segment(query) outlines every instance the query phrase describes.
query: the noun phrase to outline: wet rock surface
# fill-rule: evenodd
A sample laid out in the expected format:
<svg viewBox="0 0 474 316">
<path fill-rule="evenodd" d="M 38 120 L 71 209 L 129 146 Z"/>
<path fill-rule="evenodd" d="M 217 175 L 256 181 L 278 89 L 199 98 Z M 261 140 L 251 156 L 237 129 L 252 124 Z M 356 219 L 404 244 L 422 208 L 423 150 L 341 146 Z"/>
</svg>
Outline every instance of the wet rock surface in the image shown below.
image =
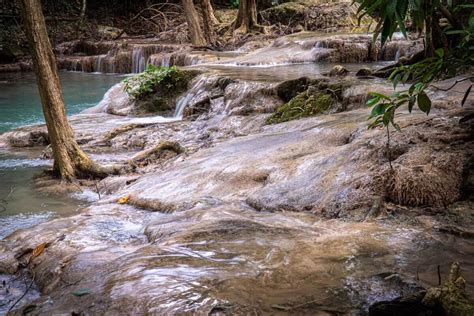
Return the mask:
<svg viewBox="0 0 474 316">
<path fill-rule="evenodd" d="M 17 231 L 0 242 L 0 273 L 34 273 L 39 294 L 18 307 L 18 314 L 28 307 L 33 314 L 138 314 L 209 313 L 240 314 L 259 313 L 344 314 L 369 311 L 385 302 L 398 304 L 401 297 L 418 297 L 422 287 L 437 285 L 437 265 L 444 276 L 451 261 L 458 260 L 465 271 L 467 293 L 473 293 L 474 265 L 471 256 L 474 245 L 469 235 L 474 221 L 468 210 L 472 205 L 463 200 L 461 191 L 469 185 L 469 161 L 472 148 L 472 99 L 461 109 L 457 106 L 463 90 L 433 96 L 439 100 L 429 117 L 421 113 L 402 111 L 397 118 L 404 132 L 391 135 L 394 172 L 389 169 L 384 130 L 367 130 L 367 109 L 363 108 L 369 90 L 390 91 L 391 87 L 377 79 L 358 80 L 350 76 L 336 79 L 294 78 L 290 81 L 251 81 L 214 72 L 196 77 L 189 89 L 178 98 L 173 117 L 154 116 L 137 118 L 130 115 L 131 104 L 120 84 L 111 89 L 98 107 L 71 118 L 77 139 L 94 160 L 104 163 L 132 163 L 134 167 L 131 173 L 104 179 L 97 186 L 100 196 L 91 206 L 74 216 L 57 219 L 26 229 Z M 266 120 L 280 107 L 306 92 L 319 93 L 335 84 L 343 88 L 337 94 L 338 110 L 321 112 L 314 116 L 268 125 Z M 40 144 L 34 135 L 45 128 L 36 126 L 2 134 L 0 140 L 2 147 L 13 145 L 31 146 Z M 420 191 L 407 189 L 405 178 L 418 186 Z M 45 245 L 41 255 L 32 256 L 39 245 Z"/>
</svg>

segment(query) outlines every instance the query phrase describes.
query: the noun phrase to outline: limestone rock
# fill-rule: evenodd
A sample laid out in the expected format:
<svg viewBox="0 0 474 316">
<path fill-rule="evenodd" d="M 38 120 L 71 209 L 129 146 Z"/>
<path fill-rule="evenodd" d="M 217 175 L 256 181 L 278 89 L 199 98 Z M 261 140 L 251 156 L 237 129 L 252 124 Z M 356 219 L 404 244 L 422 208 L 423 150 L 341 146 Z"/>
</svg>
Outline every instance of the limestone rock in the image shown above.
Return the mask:
<svg viewBox="0 0 474 316">
<path fill-rule="evenodd" d="M 343 66 L 341 65 L 337 65 L 333 67 L 329 73 L 330 78 L 331 77 L 338 76 L 344 76 L 348 74 L 349 72 L 349 70 Z"/>
<path fill-rule="evenodd" d="M 372 75 L 372 71 L 368 68 L 361 68 L 361 69 L 357 71 L 356 76 L 359 77 L 368 77 Z"/>
</svg>

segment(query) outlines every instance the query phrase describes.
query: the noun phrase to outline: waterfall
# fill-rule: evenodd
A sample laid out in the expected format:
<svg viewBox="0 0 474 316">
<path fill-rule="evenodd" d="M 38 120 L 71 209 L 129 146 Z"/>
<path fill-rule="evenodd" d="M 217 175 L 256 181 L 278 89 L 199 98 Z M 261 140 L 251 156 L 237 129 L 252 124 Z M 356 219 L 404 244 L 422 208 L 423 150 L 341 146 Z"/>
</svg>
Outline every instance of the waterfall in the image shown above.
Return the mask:
<svg viewBox="0 0 474 316">
<path fill-rule="evenodd" d="M 171 54 L 164 54 L 162 58 L 161 65 L 161 66 L 166 67 L 170 67 L 171 61 Z"/>
<path fill-rule="evenodd" d="M 176 107 L 174 115 L 175 118 L 177 118 L 181 119 L 183 116 L 184 110 L 191 100 L 201 92 L 204 86 L 204 85 L 207 81 L 205 76 L 201 76 L 193 85 L 190 90 L 187 91 L 184 95 L 180 97 L 176 103 Z"/>
<path fill-rule="evenodd" d="M 399 61 L 401 53 L 400 48 L 398 48 L 395 55 L 395 61 Z"/>
<path fill-rule="evenodd" d="M 94 66 L 94 72 L 105 72 L 102 69 L 103 59 L 107 56 L 105 55 L 99 55 L 96 60 Z"/>
<path fill-rule="evenodd" d="M 132 73 L 139 73 L 145 70 L 146 64 L 146 62 L 143 48 L 141 47 L 134 47 L 132 51 Z"/>
<path fill-rule="evenodd" d="M 317 41 L 314 47 L 317 48 L 325 48 L 325 43 L 321 41 Z"/>
</svg>

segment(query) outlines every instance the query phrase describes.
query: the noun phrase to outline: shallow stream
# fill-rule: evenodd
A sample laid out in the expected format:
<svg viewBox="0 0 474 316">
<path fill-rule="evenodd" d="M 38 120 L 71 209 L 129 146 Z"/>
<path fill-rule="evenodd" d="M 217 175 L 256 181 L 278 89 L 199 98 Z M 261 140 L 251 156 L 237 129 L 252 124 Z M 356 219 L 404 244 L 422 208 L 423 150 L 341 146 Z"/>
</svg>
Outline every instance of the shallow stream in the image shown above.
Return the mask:
<svg viewBox="0 0 474 316">
<path fill-rule="evenodd" d="M 85 202 L 68 197 L 48 196 L 37 192 L 33 185 L 33 177 L 41 172 L 45 166 L 50 166 L 52 162 L 48 160 L 39 159 L 41 152 L 30 150 L 24 150 L 16 153 L 0 152 L 0 240 L 17 229 L 29 227 L 55 217 L 75 214 L 77 210 Z M 44 121 L 34 74 L 30 73 L 13 73 L 0 76 L 0 133 L 22 126 L 43 123 Z M 61 72 L 60 76 L 68 114 L 75 114 L 89 107 L 96 105 L 111 86 L 123 79 L 119 76 L 68 72 Z"/>
<path fill-rule="evenodd" d="M 356 112 L 318 118 L 306 127 L 295 121 L 283 130 L 268 126 L 265 133 L 237 137 L 198 152 L 164 172 L 150 173 L 125 189 L 174 205 L 188 200 L 189 209 L 168 214 L 137 209 L 132 206 L 103 201 L 90 207 L 79 216 L 59 219 L 15 234 L 16 239 L 33 248 L 40 242 L 54 242 L 43 262 L 44 268 L 53 270 L 59 262 L 66 262 L 63 276 L 78 282 L 55 291 L 41 306 L 43 314 L 69 312 L 73 298 L 77 306 L 90 313 L 169 314 L 208 311 L 227 311 L 245 314 L 253 312 L 273 313 L 352 314 L 367 310 L 369 304 L 402 295 L 406 285 L 402 281 L 416 277 L 426 286 L 436 285 L 438 264 L 445 279 L 451 261 L 460 261 L 468 283 L 468 292 L 474 293 L 473 241 L 408 225 L 380 221 L 358 222 L 345 222 L 341 220 L 322 220 L 313 214 L 290 212 L 258 212 L 239 198 L 259 188 L 262 176 L 257 171 L 275 171 L 275 176 L 284 178 L 283 169 L 294 170 L 312 165 L 314 170 L 330 169 L 333 160 L 340 160 L 341 168 L 348 153 L 337 140 L 345 129 L 355 130 L 358 118 L 367 115 Z M 29 227 L 52 218 L 76 214 L 84 202 L 67 197 L 60 198 L 44 196 L 35 191 L 32 185 L 33 175 L 52 162 L 38 159 L 39 152 L 25 151 L 14 155 L 7 153 L 0 154 L 0 199 L 4 197 L 4 209 L 0 214 L 0 239 L 17 229 Z M 0 107 L 7 113 L 1 121 L 4 131 L 18 126 L 40 122 L 41 116 L 32 73 L 17 78 L 5 79 Z M 62 73 L 63 87 L 69 115 L 98 103 L 108 88 L 121 79 L 113 76 L 73 73 Z M 315 77 L 330 70 L 333 64 L 313 63 L 270 67 L 238 67 L 230 65 L 209 65 L 205 67 L 234 78 L 255 81 L 275 82 L 302 76 Z M 291 190 L 310 188 L 319 173 L 309 175 L 304 169 L 299 176 L 292 174 L 296 188 L 291 188 L 292 181 L 285 181 L 281 192 L 274 188 L 273 200 Z M 80 298 L 71 296 L 73 291 L 86 288 L 91 294 Z M 84 123 L 82 130 L 96 128 L 102 118 L 97 114 L 95 123 Z M 45 275 L 38 275 L 38 284 L 51 284 Z M 361 64 L 346 64 L 353 72 L 365 65 Z M 121 117 L 110 119 L 116 124 L 130 119 Z M 327 191 L 339 191 L 337 186 Z M 266 193 L 260 190 L 259 197 Z"/>
</svg>

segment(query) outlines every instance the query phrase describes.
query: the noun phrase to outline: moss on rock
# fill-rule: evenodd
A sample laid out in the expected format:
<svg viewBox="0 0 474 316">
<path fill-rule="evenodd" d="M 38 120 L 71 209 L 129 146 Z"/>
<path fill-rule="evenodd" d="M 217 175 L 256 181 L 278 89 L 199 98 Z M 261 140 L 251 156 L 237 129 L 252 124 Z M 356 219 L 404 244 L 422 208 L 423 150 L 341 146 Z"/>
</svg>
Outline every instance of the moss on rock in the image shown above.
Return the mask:
<svg viewBox="0 0 474 316">
<path fill-rule="evenodd" d="M 459 263 L 456 262 L 452 264 L 448 281 L 441 286 L 428 289 L 428 290 L 422 302 L 427 306 L 441 306 L 446 314 L 449 316 L 467 316 L 474 315 L 474 306 L 471 301 L 470 301 L 465 289 L 465 279 L 461 276 Z"/>
<path fill-rule="evenodd" d="M 142 73 L 126 79 L 124 89 L 135 101 L 135 106 L 133 111 L 135 115 L 153 113 L 163 115 L 171 115 L 174 111 L 177 97 L 187 89 L 190 81 L 200 73 L 196 71 L 184 70 L 173 67 L 157 67 L 150 64 L 147 69 Z"/>
<path fill-rule="evenodd" d="M 274 114 L 267 119 L 267 124 L 274 124 L 316 115 L 328 110 L 335 101 L 331 95 L 321 92 L 312 93 L 308 90 L 299 94 L 284 105 L 280 106 Z"/>
<path fill-rule="evenodd" d="M 348 83 L 341 81 L 334 82 L 326 80 L 312 80 L 302 83 L 300 78 L 299 81 L 295 80 L 291 86 L 292 90 L 296 91 L 300 90 L 293 84 L 300 84 L 306 88 L 303 92 L 298 93 L 287 102 L 279 107 L 276 112 L 271 115 L 267 120 L 267 124 L 275 124 L 301 118 L 308 117 L 330 112 L 336 112 L 342 110 L 341 103 L 343 99 L 343 92 L 349 85 Z M 290 96 L 291 94 L 286 91 L 285 96 Z M 310 86 L 305 85 L 310 83 Z"/>
</svg>

